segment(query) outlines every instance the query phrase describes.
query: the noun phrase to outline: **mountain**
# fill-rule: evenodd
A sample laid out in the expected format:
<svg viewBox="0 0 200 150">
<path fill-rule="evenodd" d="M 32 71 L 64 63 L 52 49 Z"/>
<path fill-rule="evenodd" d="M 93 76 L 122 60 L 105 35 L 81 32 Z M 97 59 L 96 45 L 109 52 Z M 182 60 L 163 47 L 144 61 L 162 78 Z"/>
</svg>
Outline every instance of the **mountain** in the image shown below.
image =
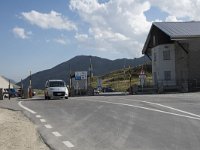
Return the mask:
<svg viewBox="0 0 200 150">
<path fill-rule="evenodd" d="M 54 67 L 50 69 L 38 72 L 32 75 L 31 80 L 32 78 L 32 87 L 35 89 L 44 89 L 44 85 L 46 81 L 46 80 L 53 79 L 61 79 L 67 81 L 68 85 L 70 70 L 70 66 L 71 68 L 71 72 L 73 73 L 76 71 L 87 71 L 89 70 L 90 62 L 90 58 L 91 58 L 93 70 L 93 74 L 96 76 L 100 76 L 110 72 L 113 71 L 123 68 L 125 64 L 126 67 L 130 66 L 129 65 L 133 67 L 136 66 L 144 64 L 151 61 L 145 56 L 139 58 L 131 59 L 124 59 L 126 58 L 121 59 L 111 60 L 94 56 L 77 56 L 73 58 Z M 22 81 L 25 88 L 27 88 L 29 84 L 29 77 L 28 77 Z M 22 83 L 18 83 L 19 86 Z"/>
</svg>

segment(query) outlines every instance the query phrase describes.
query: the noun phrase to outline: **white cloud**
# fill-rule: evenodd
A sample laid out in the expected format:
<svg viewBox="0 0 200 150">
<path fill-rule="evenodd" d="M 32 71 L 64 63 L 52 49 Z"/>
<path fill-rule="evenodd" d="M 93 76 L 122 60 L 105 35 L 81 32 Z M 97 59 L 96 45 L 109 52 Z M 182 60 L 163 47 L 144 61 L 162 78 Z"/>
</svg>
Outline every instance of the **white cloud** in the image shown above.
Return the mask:
<svg viewBox="0 0 200 150">
<path fill-rule="evenodd" d="M 30 37 L 28 36 L 32 34 L 32 32 L 30 31 L 26 32 L 24 28 L 16 27 L 14 28 L 13 28 L 12 32 L 13 32 L 15 36 L 21 38 L 22 39 L 26 39 Z"/>
<path fill-rule="evenodd" d="M 33 10 L 29 12 L 24 12 L 21 14 L 23 18 L 29 22 L 34 25 L 36 25 L 44 29 L 48 29 L 52 28 L 53 29 L 66 30 L 70 31 L 71 30 L 77 30 L 77 28 L 75 24 L 67 18 L 63 16 L 59 13 L 55 11 L 51 11 L 50 13 L 41 13 L 34 10 Z"/>
<path fill-rule="evenodd" d="M 99 40 L 104 40 L 113 42 L 118 41 L 124 41 L 130 39 L 124 35 L 123 35 L 119 33 L 115 33 L 108 29 L 108 30 L 97 28 L 90 28 L 89 31 L 90 35 L 94 37 L 94 39 Z"/>
<path fill-rule="evenodd" d="M 80 34 L 76 33 L 75 38 L 76 39 L 81 42 L 86 41 L 88 39 L 88 35 L 86 34 Z"/>
<path fill-rule="evenodd" d="M 104 8 L 104 4 L 99 4 L 97 0 L 78 0 L 80 1 L 75 0 L 71 0 L 70 3 L 70 8 L 73 9 L 77 9 L 81 11 L 86 13 L 91 14 L 95 11 L 99 9 Z"/>
<path fill-rule="evenodd" d="M 179 22 L 183 20 L 178 20 L 176 16 L 168 16 L 165 21 L 170 22 Z"/>
<path fill-rule="evenodd" d="M 168 13 L 170 15 L 168 16 L 173 16 L 177 18 L 189 18 L 191 20 L 200 20 L 200 8 L 200 0 L 183 0 L 179 1 L 175 0 L 149 0 L 152 5 L 157 7 L 161 9 L 163 11 Z"/>
<path fill-rule="evenodd" d="M 103 3 L 96 0 L 70 0 L 69 8 L 74 12 L 78 14 L 83 22 L 85 22 L 88 27 L 88 31 L 79 36 L 78 33 L 75 37 L 79 42 L 79 47 L 92 50 L 106 51 L 108 52 L 112 51 L 116 53 L 122 54 L 126 54 L 127 57 L 136 57 L 141 56 L 141 51 L 152 23 L 153 22 L 148 21 L 144 13 L 149 10 L 152 6 L 157 7 L 159 11 L 165 12 L 169 15 L 163 20 L 159 18 L 152 21 L 167 21 L 174 22 L 181 21 L 200 20 L 200 0 L 182 0 L 181 2 L 176 0 L 114 0 L 110 0 Z M 82 36 L 87 34 L 87 37 Z"/>
<path fill-rule="evenodd" d="M 54 39 L 54 42 L 58 43 L 62 45 L 66 45 L 67 43 L 67 41 L 65 39 L 61 38 L 56 38 L 58 39 Z"/>
<path fill-rule="evenodd" d="M 83 41 L 80 43 L 82 47 L 86 47 L 86 49 L 90 48 L 92 50 L 94 49 L 102 51 L 111 51 L 123 54 L 127 53 L 127 57 L 136 57 L 141 56 L 141 51 L 144 41 L 149 30 L 151 25 L 151 23 L 147 21 L 146 17 L 144 14 L 144 12 L 150 9 L 150 2 L 143 0 L 111 0 L 105 3 L 99 3 L 98 0 L 71 0 L 69 6 L 71 10 L 78 13 L 80 17 L 85 23 L 89 24 L 88 32 L 86 33 L 88 36 L 84 43 Z"/>
</svg>

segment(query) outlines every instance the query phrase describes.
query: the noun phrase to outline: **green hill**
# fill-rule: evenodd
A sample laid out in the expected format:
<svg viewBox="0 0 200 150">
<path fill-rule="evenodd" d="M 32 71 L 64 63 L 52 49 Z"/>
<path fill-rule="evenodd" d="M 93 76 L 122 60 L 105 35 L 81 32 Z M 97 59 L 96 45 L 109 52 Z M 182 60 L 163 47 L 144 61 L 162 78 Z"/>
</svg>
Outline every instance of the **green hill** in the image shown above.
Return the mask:
<svg viewBox="0 0 200 150">
<path fill-rule="evenodd" d="M 146 80 L 146 84 L 151 84 L 152 82 L 152 71 L 151 66 L 150 64 L 146 64 L 142 66 L 139 66 L 132 68 L 126 68 L 114 71 L 111 72 L 102 76 L 96 76 L 92 78 L 92 85 L 93 87 L 97 87 L 97 80 L 98 78 L 102 80 L 102 86 L 105 87 L 110 87 L 114 89 L 116 91 L 127 91 L 127 90 L 130 86 L 130 73 L 131 75 L 131 85 L 137 84 L 138 86 L 139 84 L 139 75 L 141 71 L 142 67 L 143 67 L 144 70 L 147 77 Z"/>
</svg>

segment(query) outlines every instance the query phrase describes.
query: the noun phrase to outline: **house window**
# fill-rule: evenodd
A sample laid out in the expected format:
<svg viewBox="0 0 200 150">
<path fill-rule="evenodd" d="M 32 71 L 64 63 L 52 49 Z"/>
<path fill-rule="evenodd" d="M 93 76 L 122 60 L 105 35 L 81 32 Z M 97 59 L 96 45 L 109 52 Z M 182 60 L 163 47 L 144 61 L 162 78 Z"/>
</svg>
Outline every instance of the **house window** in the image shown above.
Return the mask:
<svg viewBox="0 0 200 150">
<path fill-rule="evenodd" d="M 170 60 L 170 50 L 166 50 L 164 51 L 163 52 L 163 60 Z"/>
<path fill-rule="evenodd" d="M 164 71 L 164 80 L 167 81 L 171 80 L 171 71 Z"/>
</svg>

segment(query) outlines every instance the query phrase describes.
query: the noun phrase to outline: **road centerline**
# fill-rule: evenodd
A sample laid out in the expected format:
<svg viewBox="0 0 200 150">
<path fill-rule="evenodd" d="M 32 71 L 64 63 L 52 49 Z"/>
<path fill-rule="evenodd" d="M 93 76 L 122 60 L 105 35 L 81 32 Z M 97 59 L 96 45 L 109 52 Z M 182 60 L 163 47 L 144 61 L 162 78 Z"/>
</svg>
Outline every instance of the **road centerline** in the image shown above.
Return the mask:
<svg viewBox="0 0 200 150">
<path fill-rule="evenodd" d="M 178 112 L 179 112 L 189 115 L 200 118 L 200 115 L 199 115 L 186 111 L 176 108 L 170 106 L 157 103 L 151 102 L 140 100 L 135 100 L 123 98 L 119 98 L 119 99 L 131 101 L 140 102 L 148 104 L 155 105 L 165 108 L 177 111 Z"/>
<path fill-rule="evenodd" d="M 119 103 L 107 101 L 92 100 L 91 100 L 82 99 L 78 101 L 84 100 L 83 101 L 97 102 L 102 103 L 113 104 L 118 105 L 127 106 L 135 108 L 138 108 L 151 111 L 158 112 L 165 114 L 167 114 L 175 116 L 183 117 L 191 119 L 200 120 L 200 117 L 191 116 L 187 115 L 179 114 L 166 111 L 165 111 L 158 109 L 151 108 L 135 105 L 123 103 Z M 77 100 L 79 99 L 74 99 Z"/>
<path fill-rule="evenodd" d="M 147 103 L 153 105 L 155 105 L 159 106 L 173 110 L 183 113 L 193 116 L 198 117 L 200 118 L 200 115 L 199 115 L 189 112 L 175 108 L 170 106 L 164 105 L 157 103 L 150 102 L 144 101 L 141 102 Z"/>
</svg>

